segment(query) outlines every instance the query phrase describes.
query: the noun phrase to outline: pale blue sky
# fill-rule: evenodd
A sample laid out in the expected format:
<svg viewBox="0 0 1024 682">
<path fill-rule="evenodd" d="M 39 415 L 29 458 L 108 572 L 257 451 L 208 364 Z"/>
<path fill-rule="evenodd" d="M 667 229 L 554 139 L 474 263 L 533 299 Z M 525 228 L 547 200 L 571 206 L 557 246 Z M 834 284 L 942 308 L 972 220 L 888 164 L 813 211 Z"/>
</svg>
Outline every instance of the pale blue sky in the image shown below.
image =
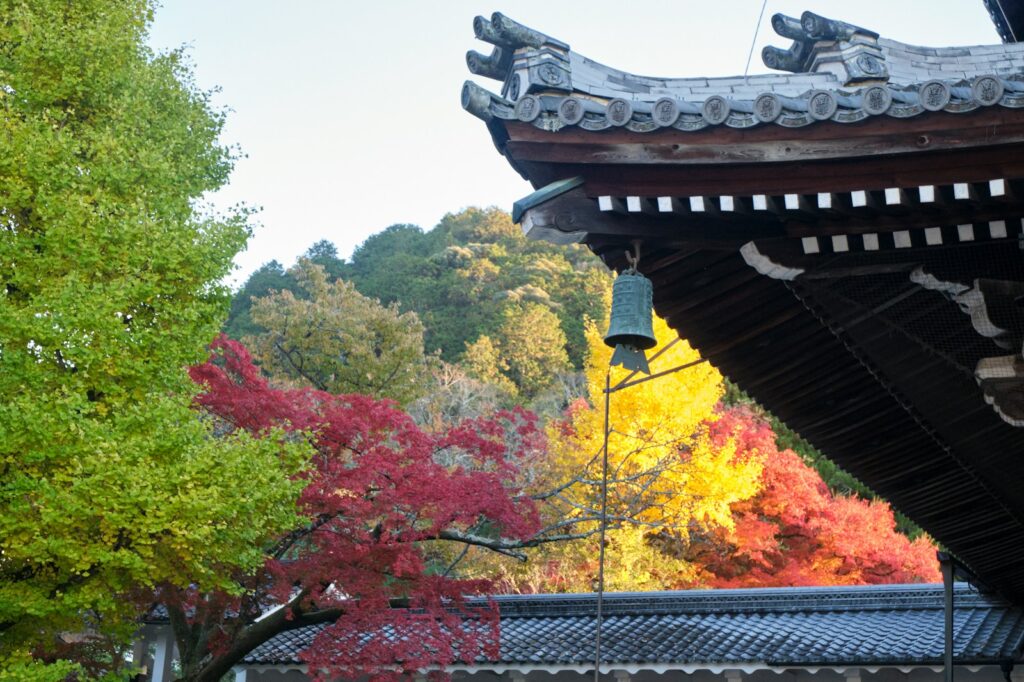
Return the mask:
<svg viewBox="0 0 1024 682">
<path fill-rule="evenodd" d="M 369 235 L 395 223 L 414 223 L 428 230 L 447 212 L 473 205 L 497 205 L 509 211 L 513 201 L 531 191 L 494 148 L 483 124 L 460 109 L 461 82 L 471 77 L 463 59 L 468 48 L 488 53 L 490 47 L 473 39 L 472 18 L 497 11 L 570 44 L 574 50 L 600 62 L 638 74 L 660 76 L 732 75 L 743 72 L 762 0 L 648 0 L 644 2 L 517 0 L 354 1 L 348 0 L 165 0 L 152 25 L 150 42 L 156 49 L 188 45 L 200 87 L 221 87 L 214 102 L 231 110 L 223 141 L 239 145 L 247 157 L 239 161 L 229 186 L 210 199 L 220 207 L 242 202 L 262 209 L 248 250 L 237 258 L 236 283 L 265 261 L 276 259 L 288 265 L 317 239 L 330 239 L 345 257 Z M 806 10 L 861 25 L 903 42 L 927 45 L 962 45 L 1000 42 L 981 0 L 861 0 L 855 3 L 818 0 L 768 0 L 750 72 L 765 72 L 758 55 L 765 43 L 787 48 L 790 42 L 773 34 L 768 20 L 774 11 L 796 16 Z M 472 77 L 493 92 L 500 88 L 496 81 Z"/>
</svg>

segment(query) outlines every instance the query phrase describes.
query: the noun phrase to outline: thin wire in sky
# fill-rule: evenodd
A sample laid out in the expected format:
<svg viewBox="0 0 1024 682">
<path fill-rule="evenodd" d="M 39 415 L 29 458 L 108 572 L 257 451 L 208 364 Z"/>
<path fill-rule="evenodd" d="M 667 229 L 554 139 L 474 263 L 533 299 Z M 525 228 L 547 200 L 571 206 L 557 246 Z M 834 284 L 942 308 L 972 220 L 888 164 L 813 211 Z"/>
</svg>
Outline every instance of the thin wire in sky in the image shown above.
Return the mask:
<svg viewBox="0 0 1024 682">
<path fill-rule="evenodd" d="M 744 79 L 747 79 L 749 68 L 756 43 L 760 26 L 762 22 L 768 0 L 763 0 L 762 5 L 758 19 L 756 23 L 754 32 L 748 55 L 744 72 Z"/>
</svg>

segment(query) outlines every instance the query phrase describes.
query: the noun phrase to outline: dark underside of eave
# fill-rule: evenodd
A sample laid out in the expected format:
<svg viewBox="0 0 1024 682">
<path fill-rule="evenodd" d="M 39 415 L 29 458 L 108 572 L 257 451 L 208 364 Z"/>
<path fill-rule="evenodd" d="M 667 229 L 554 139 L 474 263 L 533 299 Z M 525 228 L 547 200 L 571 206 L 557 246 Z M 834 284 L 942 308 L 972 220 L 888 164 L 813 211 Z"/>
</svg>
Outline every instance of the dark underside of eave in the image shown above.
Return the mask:
<svg viewBox="0 0 1024 682">
<path fill-rule="evenodd" d="M 987 585 L 1019 604 L 1024 603 L 1024 507 L 1021 503 L 1020 483 L 1024 478 L 1024 430 L 1009 426 L 986 404 L 972 375 L 964 370 L 965 358 L 954 358 L 928 339 L 949 339 L 951 349 L 959 343 L 968 355 L 1005 354 L 973 330 L 969 319 L 938 293 L 914 287 L 903 272 L 870 279 L 785 282 L 758 275 L 736 251 L 662 249 L 648 242 L 643 270 L 654 282 L 656 310 L 736 384 L 847 470 L 861 479 L 960 557 Z M 1024 279 L 1021 256 L 1015 244 L 966 247 L 955 257 L 991 276 Z M 624 268 L 622 245 L 609 242 L 595 249 L 613 269 Z M 883 315 L 864 314 L 871 307 L 886 309 Z M 893 321 L 910 320 L 903 327 Z"/>
<path fill-rule="evenodd" d="M 1004 42 L 1011 43 L 1021 42 L 1024 37 L 1024 3 L 1019 0 L 984 0 L 984 4 L 989 11 L 997 30 Z"/>
</svg>

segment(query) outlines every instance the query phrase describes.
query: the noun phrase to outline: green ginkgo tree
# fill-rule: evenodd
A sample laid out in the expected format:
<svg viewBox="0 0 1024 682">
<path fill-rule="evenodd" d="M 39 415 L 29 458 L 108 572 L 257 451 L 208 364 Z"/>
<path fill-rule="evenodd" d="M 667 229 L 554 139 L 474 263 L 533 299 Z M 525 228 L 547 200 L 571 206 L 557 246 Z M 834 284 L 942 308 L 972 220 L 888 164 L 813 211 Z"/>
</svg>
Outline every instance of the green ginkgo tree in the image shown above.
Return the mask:
<svg viewBox="0 0 1024 682">
<path fill-rule="evenodd" d="M 194 391 L 185 368 L 201 360 L 226 311 L 227 291 L 219 284 L 248 235 L 245 212 L 215 218 L 196 211 L 203 194 L 225 183 L 234 153 L 217 142 L 223 119 L 193 82 L 180 53 L 154 54 L 144 44 L 153 6 L 144 0 L 0 0 L 0 463 L 0 680 L 64 676 L 74 644 L 126 640 L 149 587 L 157 583 L 227 586 L 230 573 L 260 563 L 260 539 L 294 523 L 296 487 L 289 477 L 303 464 L 299 446 L 275 438 L 221 437 L 191 409 Z M 117 667 L 118 656 L 103 655 L 109 667 Z"/>
</svg>

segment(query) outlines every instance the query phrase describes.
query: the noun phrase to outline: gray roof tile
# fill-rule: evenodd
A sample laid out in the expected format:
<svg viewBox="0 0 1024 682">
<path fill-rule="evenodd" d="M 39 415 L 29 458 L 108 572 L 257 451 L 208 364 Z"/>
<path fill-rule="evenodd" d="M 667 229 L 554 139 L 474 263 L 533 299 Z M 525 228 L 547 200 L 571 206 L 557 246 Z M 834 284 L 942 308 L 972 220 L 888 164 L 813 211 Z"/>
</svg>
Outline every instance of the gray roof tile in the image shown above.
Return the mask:
<svg viewBox="0 0 1024 682">
<path fill-rule="evenodd" d="M 941 585 L 897 585 L 885 586 L 735 590 L 610 594 L 605 596 L 602 657 L 605 663 L 627 665 L 758 664 L 783 666 L 834 664 L 882 665 L 939 663 L 943 650 L 943 593 Z M 515 595 L 495 598 L 501 611 L 500 658 L 481 665 L 522 666 L 585 666 L 593 656 L 596 600 L 593 595 Z M 956 591 L 954 654 L 958 661 L 980 663 L 1019 658 L 1024 638 L 1024 612 L 995 598 L 982 595 L 961 584 Z M 324 626 L 311 626 L 278 635 L 246 656 L 245 663 L 277 665 L 299 663 L 298 655 Z"/>
<path fill-rule="evenodd" d="M 611 100 L 619 98 L 633 102 L 633 111 L 624 128 L 636 132 L 648 132 L 668 127 L 689 131 L 718 125 L 742 129 L 766 123 L 750 115 L 755 99 L 769 93 L 785 98 L 781 114 L 770 121 L 784 127 L 801 127 L 826 117 L 815 118 L 808 112 L 809 99 L 819 90 L 829 91 L 838 103 L 828 120 L 843 123 L 863 120 L 874 114 L 904 119 L 927 111 L 921 106 L 896 106 L 880 111 L 863 106 L 863 94 L 873 87 L 914 90 L 927 81 L 939 79 L 951 87 L 967 88 L 968 98 L 952 98 L 943 109 L 948 113 L 962 113 L 993 104 L 1009 108 L 1024 108 L 1024 93 L 1016 86 L 1024 82 L 1024 44 L 933 48 L 909 45 L 883 38 L 868 30 L 805 13 L 801 20 L 813 19 L 811 25 L 825 27 L 827 35 L 802 35 L 785 54 L 799 54 L 784 72 L 743 77 L 707 78 L 652 78 L 630 74 L 604 66 L 570 50 L 569 45 L 500 17 L 499 39 L 484 30 L 488 41 L 499 40 L 490 60 L 502 63 L 501 75 L 477 70 L 482 75 L 505 79 L 504 98 L 468 82 L 464 88 L 464 107 L 482 119 L 524 120 L 539 128 L 554 131 L 571 125 L 594 131 L 614 127 L 604 111 Z M 685 113 L 669 124 L 653 121 L 650 106 L 663 97 L 673 99 L 683 113 L 716 96 L 730 100 L 730 113 L 725 116 Z M 979 102 L 969 91 L 974 82 L 995 77 L 1002 85 L 1002 95 L 994 101 Z M 557 110 L 566 96 L 582 102 L 588 114 L 580 120 L 559 118 Z M 784 34 L 806 30 L 806 23 L 776 14 L 772 26 L 788 26 Z M 523 113 L 515 108 L 527 96 L 540 96 L 539 105 Z M 486 19 L 478 17 L 473 27 L 489 25 Z M 521 43 L 521 35 L 529 35 L 532 43 Z"/>
</svg>

